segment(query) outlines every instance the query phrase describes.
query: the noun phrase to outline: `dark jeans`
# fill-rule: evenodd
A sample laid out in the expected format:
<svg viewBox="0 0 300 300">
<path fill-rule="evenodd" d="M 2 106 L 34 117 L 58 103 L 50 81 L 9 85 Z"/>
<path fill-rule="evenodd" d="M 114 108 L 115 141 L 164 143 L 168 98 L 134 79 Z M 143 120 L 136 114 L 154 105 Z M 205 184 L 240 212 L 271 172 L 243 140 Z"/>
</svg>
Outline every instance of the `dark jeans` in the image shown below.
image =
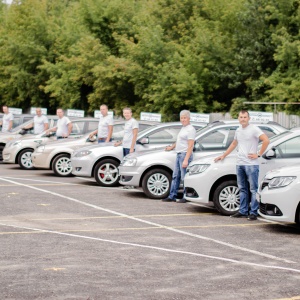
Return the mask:
<svg viewBox="0 0 300 300">
<path fill-rule="evenodd" d="M 123 155 L 124 157 L 130 153 L 130 148 L 123 148 Z"/>
</svg>

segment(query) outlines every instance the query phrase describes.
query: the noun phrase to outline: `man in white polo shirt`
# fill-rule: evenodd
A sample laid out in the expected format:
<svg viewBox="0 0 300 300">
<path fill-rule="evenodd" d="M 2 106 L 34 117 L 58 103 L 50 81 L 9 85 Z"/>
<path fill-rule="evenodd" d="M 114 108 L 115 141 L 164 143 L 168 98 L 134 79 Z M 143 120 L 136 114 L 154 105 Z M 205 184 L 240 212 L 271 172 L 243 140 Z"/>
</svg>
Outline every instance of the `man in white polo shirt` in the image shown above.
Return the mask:
<svg viewBox="0 0 300 300">
<path fill-rule="evenodd" d="M 121 141 L 117 141 L 114 145 L 114 146 L 118 146 L 122 145 L 123 147 L 123 155 L 124 157 L 130 153 L 132 153 L 135 151 L 135 147 L 138 133 L 139 125 L 137 121 L 132 117 L 132 110 L 127 107 L 123 109 L 123 115 L 126 120 L 124 128 L 124 133 L 123 140 Z"/>
<path fill-rule="evenodd" d="M 23 128 L 25 129 L 29 129 L 34 128 L 34 134 L 39 134 L 45 131 L 49 128 L 49 124 L 47 116 L 43 115 L 42 116 L 42 111 L 40 107 L 36 108 L 36 116 L 34 116 L 33 121 L 33 123 L 29 124 Z"/>
<path fill-rule="evenodd" d="M 9 132 L 13 127 L 13 122 L 14 118 L 13 114 L 9 112 L 9 110 L 8 106 L 4 105 L 2 108 L 4 114 L 1 122 L 0 123 L 1 127 L 2 125 L 2 132 Z"/>
<path fill-rule="evenodd" d="M 56 131 L 57 140 L 58 139 L 68 138 L 72 131 L 73 126 L 72 123 L 68 117 L 64 116 L 64 111 L 60 108 L 57 109 L 57 114 L 58 118 L 57 125 L 49 130 L 48 129 L 48 133 Z"/>
<path fill-rule="evenodd" d="M 193 148 L 196 134 L 196 130 L 190 123 L 190 112 L 187 110 L 182 110 L 180 113 L 180 121 L 183 126 L 178 134 L 176 143 L 172 145 L 165 148 L 166 151 L 170 151 L 174 149 L 177 152 L 175 165 L 172 177 L 172 180 L 169 197 L 162 199 L 162 201 L 167 202 L 172 202 L 185 203 L 186 201 L 184 198 L 180 199 L 176 199 L 180 183 L 184 178 L 188 164 L 192 161 L 193 157 Z"/>
<path fill-rule="evenodd" d="M 100 105 L 100 109 L 101 115 L 99 120 L 98 129 L 90 133 L 89 137 L 92 138 L 96 133 L 98 137 L 98 143 L 110 142 L 112 137 L 114 120 L 113 122 L 113 116 L 108 115 L 108 106 L 104 104 Z"/>
</svg>

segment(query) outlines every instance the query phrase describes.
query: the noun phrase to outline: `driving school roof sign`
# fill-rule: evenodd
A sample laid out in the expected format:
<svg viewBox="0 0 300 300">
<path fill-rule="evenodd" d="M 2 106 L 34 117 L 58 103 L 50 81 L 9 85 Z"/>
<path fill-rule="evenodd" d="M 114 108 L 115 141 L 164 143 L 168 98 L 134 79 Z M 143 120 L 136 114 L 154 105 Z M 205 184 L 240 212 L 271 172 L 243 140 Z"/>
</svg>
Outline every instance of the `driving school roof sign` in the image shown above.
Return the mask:
<svg viewBox="0 0 300 300">
<path fill-rule="evenodd" d="M 251 121 L 258 121 L 266 123 L 270 121 L 273 121 L 273 113 L 269 112 L 250 111 L 249 110 L 250 120 Z"/>
</svg>

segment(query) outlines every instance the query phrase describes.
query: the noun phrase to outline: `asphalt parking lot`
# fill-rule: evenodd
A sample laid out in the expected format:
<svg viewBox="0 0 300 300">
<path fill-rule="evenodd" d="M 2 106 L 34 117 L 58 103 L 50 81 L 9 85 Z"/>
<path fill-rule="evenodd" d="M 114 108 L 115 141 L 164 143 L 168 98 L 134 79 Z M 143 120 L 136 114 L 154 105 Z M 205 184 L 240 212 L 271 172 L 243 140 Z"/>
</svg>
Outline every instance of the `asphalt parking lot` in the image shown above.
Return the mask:
<svg viewBox="0 0 300 300">
<path fill-rule="evenodd" d="M 96 185 L 93 179 L 72 177 L 66 178 L 55 177 L 51 171 L 39 170 L 28 171 L 19 169 L 17 165 L 0 164 L 0 182 L 1 198 L 0 203 L 1 299 L 267 299 L 300 299 L 300 229 L 294 225 L 283 225 L 265 221 L 261 219 L 254 221 L 235 219 L 219 215 L 213 208 L 190 204 L 169 203 L 148 199 L 139 190 L 125 190 L 121 187 L 113 188 L 102 188 Z"/>
</svg>

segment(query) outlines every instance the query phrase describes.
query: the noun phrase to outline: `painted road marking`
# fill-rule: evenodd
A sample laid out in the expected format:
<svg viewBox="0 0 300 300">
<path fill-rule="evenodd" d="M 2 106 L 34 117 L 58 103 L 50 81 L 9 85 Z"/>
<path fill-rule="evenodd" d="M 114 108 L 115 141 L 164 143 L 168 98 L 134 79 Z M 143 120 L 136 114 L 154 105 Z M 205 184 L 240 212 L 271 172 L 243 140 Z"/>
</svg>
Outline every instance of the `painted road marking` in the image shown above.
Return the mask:
<svg viewBox="0 0 300 300">
<path fill-rule="evenodd" d="M 46 268 L 43 270 L 48 271 L 58 271 L 67 270 L 64 268 L 59 268 L 54 267 L 50 268 Z"/>
<path fill-rule="evenodd" d="M 122 216 L 132 220 L 150 225 L 164 228 L 167 230 L 181 234 L 200 239 L 215 243 L 221 245 L 238 250 L 254 254 L 259 256 L 266 257 L 270 259 L 281 261 L 288 263 L 296 263 L 296 262 L 268 254 L 260 252 L 255 250 L 249 249 L 232 244 L 218 240 L 207 237 L 201 235 L 195 234 L 166 226 L 153 222 L 134 217 L 108 209 L 95 205 L 70 197 L 65 196 L 57 193 L 35 187 L 6 179 L 0 177 L 0 181 L 1 180 L 12 183 L 42 192 L 71 201 L 75 203 L 110 213 L 114 215 Z"/>
<path fill-rule="evenodd" d="M 8 225 L 0 223 L 0 226 L 4 226 L 9 227 L 30 230 L 37 231 L 45 233 L 55 234 L 64 236 L 73 237 L 91 240 L 104 242 L 121 245 L 126 245 L 141 248 L 155 250 L 179 254 L 185 254 L 193 256 L 211 259 L 232 263 L 240 265 L 245 265 L 249 266 L 269 269 L 278 270 L 288 271 L 293 272 L 300 273 L 300 270 L 298 269 L 289 268 L 277 266 L 271 266 L 255 263 L 239 261 L 232 259 L 227 259 L 227 258 L 208 255 L 197 253 L 186 251 L 177 250 L 159 247 L 144 245 L 135 243 L 123 242 L 98 238 L 87 236 L 72 234 L 67 233 L 63 233 L 56 231 L 40 229 L 27 227 L 23 227 L 11 225 Z"/>
</svg>

